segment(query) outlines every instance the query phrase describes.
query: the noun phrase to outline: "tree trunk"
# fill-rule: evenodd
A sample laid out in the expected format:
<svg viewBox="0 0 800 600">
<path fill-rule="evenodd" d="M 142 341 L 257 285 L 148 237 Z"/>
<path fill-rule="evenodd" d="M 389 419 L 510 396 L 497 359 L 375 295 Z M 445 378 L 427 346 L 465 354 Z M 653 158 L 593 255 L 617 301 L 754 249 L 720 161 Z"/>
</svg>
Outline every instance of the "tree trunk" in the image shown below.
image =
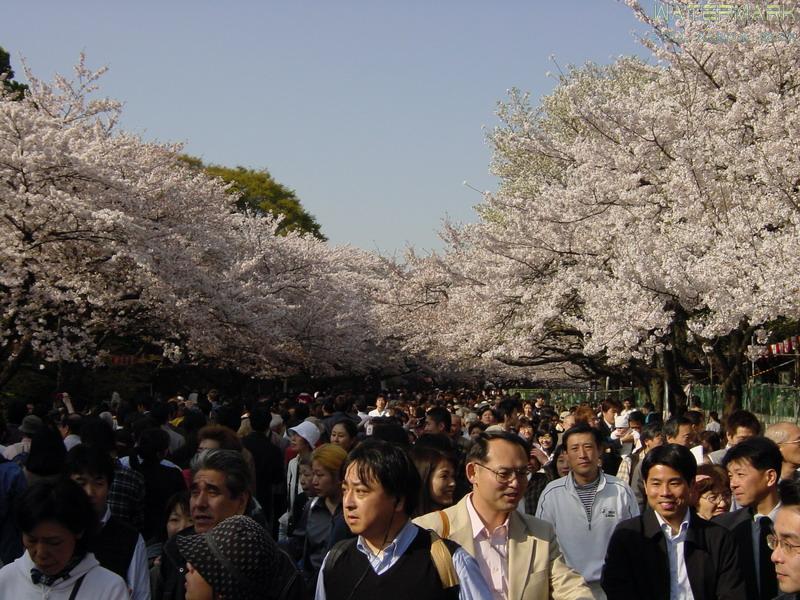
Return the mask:
<svg viewBox="0 0 800 600">
<path fill-rule="evenodd" d="M 0 370 L 0 390 L 2 390 L 11 380 L 18 371 L 24 358 L 30 353 L 31 348 L 30 344 L 31 340 L 31 336 L 26 336 L 21 340 L 13 345 L 11 351 L 7 353 L 3 353 L 0 357 L 3 362 L 3 366 Z"/>
</svg>

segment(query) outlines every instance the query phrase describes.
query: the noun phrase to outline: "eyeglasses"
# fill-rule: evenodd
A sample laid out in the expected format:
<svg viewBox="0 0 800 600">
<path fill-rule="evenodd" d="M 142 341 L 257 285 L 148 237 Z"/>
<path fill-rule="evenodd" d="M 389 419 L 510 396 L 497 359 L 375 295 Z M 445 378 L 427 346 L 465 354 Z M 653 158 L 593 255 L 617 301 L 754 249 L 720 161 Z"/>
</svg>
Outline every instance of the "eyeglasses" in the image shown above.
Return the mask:
<svg viewBox="0 0 800 600">
<path fill-rule="evenodd" d="M 502 469 L 496 470 L 480 463 L 475 463 L 476 465 L 494 473 L 495 476 L 498 483 L 507 484 L 511 482 L 512 478 L 516 477 L 521 482 L 527 483 L 527 478 L 529 471 L 528 467 L 523 467 L 516 469 Z"/>
<path fill-rule="evenodd" d="M 799 444 L 800 444 L 800 439 L 796 439 L 796 440 L 781 442 L 777 445 Z"/>
<path fill-rule="evenodd" d="M 789 544 L 785 539 L 781 539 L 775 533 L 766 535 L 766 540 L 769 550 L 775 550 L 779 547 L 781 547 L 787 555 L 797 556 L 800 552 L 800 545 Z"/>
<path fill-rule="evenodd" d="M 731 501 L 731 495 L 724 493 L 720 494 L 711 492 L 704 494 L 700 497 L 705 499 L 709 502 L 713 504 L 717 504 L 721 501 L 728 503 Z"/>
</svg>

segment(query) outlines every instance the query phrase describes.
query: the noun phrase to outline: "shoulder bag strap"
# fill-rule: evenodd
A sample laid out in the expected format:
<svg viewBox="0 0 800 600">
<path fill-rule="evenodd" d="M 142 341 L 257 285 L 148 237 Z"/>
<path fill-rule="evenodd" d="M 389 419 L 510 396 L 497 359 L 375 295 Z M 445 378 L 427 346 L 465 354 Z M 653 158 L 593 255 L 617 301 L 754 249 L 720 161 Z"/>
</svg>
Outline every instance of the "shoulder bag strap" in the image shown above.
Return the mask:
<svg viewBox="0 0 800 600">
<path fill-rule="evenodd" d="M 442 529 L 441 538 L 449 539 L 450 529 L 450 521 L 448 515 L 441 509 L 438 513 L 440 517 L 442 524 Z"/>
<path fill-rule="evenodd" d="M 459 580 L 453 562 L 452 556 L 449 549 L 442 539 L 435 532 L 431 531 L 431 546 L 430 550 L 431 556 L 444 588 L 451 588 L 459 585 Z"/>
<path fill-rule="evenodd" d="M 77 579 L 77 580 L 73 586 L 68 600 L 75 600 L 83 582 L 84 578 L 87 576 L 85 572 L 81 577 Z"/>
</svg>

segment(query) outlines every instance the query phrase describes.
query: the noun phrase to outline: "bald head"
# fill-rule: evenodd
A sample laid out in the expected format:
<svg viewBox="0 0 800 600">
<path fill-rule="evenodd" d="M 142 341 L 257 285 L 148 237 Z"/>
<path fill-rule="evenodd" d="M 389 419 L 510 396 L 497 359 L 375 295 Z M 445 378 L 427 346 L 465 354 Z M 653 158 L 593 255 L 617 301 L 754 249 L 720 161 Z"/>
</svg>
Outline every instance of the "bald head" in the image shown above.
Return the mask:
<svg viewBox="0 0 800 600">
<path fill-rule="evenodd" d="M 769 426 L 765 432 L 765 436 L 775 442 L 778 446 L 781 452 L 783 460 L 783 466 L 781 476 L 783 480 L 792 477 L 795 471 L 800 465 L 800 427 L 793 423 L 789 422 L 780 422 Z"/>
<path fill-rule="evenodd" d="M 780 445 L 800 438 L 800 427 L 793 423 L 789 422 L 780 422 L 769 426 L 765 432 L 765 436 Z"/>
</svg>

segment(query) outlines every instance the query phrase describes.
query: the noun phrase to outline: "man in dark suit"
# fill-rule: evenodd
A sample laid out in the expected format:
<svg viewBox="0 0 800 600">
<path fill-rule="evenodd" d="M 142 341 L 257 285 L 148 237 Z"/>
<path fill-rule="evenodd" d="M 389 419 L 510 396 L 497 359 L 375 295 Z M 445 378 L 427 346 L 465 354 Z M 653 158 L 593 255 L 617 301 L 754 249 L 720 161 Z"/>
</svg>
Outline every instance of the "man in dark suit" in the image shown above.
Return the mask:
<svg viewBox="0 0 800 600">
<path fill-rule="evenodd" d="M 772 526 L 779 508 L 778 485 L 782 464 L 782 456 L 779 448 L 773 441 L 763 437 L 750 437 L 730 448 L 723 460 L 723 465 L 728 471 L 732 493 L 741 509 L 718 516 L 714 520 L 731 531 L 737 546 L 741 570 L 747 584 L 749 599 L 771 600 L 778 594 L 778 588 L 774 564 L 770 560 L 771 552 L 767 544 L 767 537 L 772 531 Z"/>
<path fill-rule="evenodd" d="M 602 573 L 602 587 L 609 600 L 663 599 L 692 597 L 696 600 L 745 600 L 748 596 L 739 568 L 733 538 L 723 527 L 699 517 L 690 506 L 691 487 L 696 474 L 696 461 L 688 449 L 675 443 L 653 448 L 642 460 L 642 471 L 649 506 L 642 515 L 620 522 L 610 540 Z"/>
</svg>

